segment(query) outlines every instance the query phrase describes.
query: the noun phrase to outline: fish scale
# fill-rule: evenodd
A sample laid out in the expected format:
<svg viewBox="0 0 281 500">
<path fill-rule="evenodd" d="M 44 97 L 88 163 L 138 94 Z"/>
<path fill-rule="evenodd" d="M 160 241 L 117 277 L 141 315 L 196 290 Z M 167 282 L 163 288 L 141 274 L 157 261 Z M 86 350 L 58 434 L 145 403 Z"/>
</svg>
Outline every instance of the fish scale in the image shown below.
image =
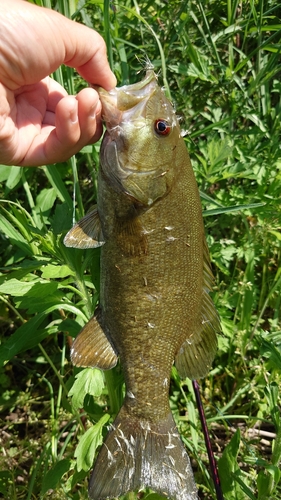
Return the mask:
<svg viewBox="0 0 281 500">
<path fill-rule="evenodd" d="M 209 295 L 213 280 L 205 238 L 199 193 L 189 157 L 174 110 L 158 85 L 156 76 L 150 68 L 141 82 L 109 91 L 99 90 L 107 132 L 104 136 L 101 149 L 97 207 L 74 226 L 66 236 L 65 245 L 80 248 L 101 246 L 100 303 L 95 316 L 87 323 L 74 342 L 71 355 L 73 363 L 79 366 L 94 366 L 106 370 L 116 365 L 119 356 L 124 374 L 126 393 L 123 405 L 97 457 L 89 486 L 89 498 L 95 500 L 117 497 L 131 491 L 146 487 L 175 500 L 194 500 L 198 498 L 190 462 L 175 425 L 169 406 L 169 385 L 171 369 L 174 362 L 181 377 L 199 378 L 207 374 L 216 351 L 217 341 L 216 333 L 220 330 L 219 319 Z"/>
</svg>

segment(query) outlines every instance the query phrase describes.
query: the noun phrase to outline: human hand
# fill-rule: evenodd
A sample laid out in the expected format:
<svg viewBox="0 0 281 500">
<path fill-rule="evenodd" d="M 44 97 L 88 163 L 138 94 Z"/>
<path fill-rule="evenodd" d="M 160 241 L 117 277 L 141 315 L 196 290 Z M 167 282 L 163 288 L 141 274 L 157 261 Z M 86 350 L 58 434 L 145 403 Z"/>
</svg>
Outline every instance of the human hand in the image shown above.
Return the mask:
<svg viewBox="0 0 281 500">
<path fill-rule="evenodd" d="M 108 65 L 104 40 L 97 32 L 70 20 L 52 10 L 39 7 L 22 0 L 0 1 L 0 162 L 7 165 L 36 166 L 65 161 L 87 144 L 91 144 L 99 139 L 102 133 L 102 125 L 100 116 L 101 106 L 97 92 L 91 88 L 85 88 L 75 96 L 69 96 L 63 87 L 48 76 L 62 64 L 75 68 L 85 80 L 109 90 L 116 85 L 116 80 Z"/>
</svg>

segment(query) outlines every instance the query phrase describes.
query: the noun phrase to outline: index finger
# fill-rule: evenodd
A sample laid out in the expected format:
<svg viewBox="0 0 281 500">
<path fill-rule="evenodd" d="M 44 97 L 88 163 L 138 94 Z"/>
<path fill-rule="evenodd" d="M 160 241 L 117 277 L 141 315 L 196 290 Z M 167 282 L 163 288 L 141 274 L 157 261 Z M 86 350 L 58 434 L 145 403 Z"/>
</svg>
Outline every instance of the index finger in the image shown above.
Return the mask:
<svg viewBox="0 0 281 500">
<path fill-rule="evenodd" d="M 115 87 L 117 82 L 115 76 L 111 70 L 108 61 L 106 51 L 106 45 L 102 37 L 94 30 L 72 21 L 68 20 L 67 26 L 69 30 L 64 30 L 65 44 L 66 54 L 63 62 L 67 65 L 75 68 L 84 79 L 90 83 L 101 86 L 107 90 L 110 90 Z"/>
</svg>

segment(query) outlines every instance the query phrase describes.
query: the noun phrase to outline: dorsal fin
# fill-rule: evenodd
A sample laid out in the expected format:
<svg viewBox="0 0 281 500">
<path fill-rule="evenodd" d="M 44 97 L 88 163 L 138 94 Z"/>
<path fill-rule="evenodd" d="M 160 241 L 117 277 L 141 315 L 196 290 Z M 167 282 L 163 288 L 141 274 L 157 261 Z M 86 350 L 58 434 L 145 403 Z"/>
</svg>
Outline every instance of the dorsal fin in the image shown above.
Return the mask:
<svg viewBox="0 0 281 500">
<path fill-rule="evenodd" d="M 79 367 L 96 367 L 105 370 L 113 368 L 116 364 L 118 360 L 118 357 L 110 341 L 103 330 L 99 322 L 99 313 L 91 318 L 87 324 L 83 328 L 74 341 L 71 350 L 71 359 L 73 364 Z"/>
<path fill-rule="evenodd" d="M 214 278 L 212 273 L 207 244 L 204 236 L 203 255 L 203 274 L 204 280 L 202 294 L 202 304 L 200 320 L 198 328 L 194 332 L 190 332 L 188 337 L 181 347 L 176 355 L 175 362 L 179 375 L 183 378 L 188 377 L 191 379 L 197 379 L 206 376 L 210 368 L 216 352 L 217 346 L 217 335 L 221 330 L 219 317 L 209 293 L 211 291 Z"/>
<path fill-rule="evenodd" d="M 65 246 L 83 249 L 90 248 L 96 248 L 101 246 L 105 243 L 104 240 L 101 227 L 100 218 L 96 207 L 92 211 L 87 214 L 77 223 L 73 227 L 65 236 L 64 241 Z"/>
</svg>

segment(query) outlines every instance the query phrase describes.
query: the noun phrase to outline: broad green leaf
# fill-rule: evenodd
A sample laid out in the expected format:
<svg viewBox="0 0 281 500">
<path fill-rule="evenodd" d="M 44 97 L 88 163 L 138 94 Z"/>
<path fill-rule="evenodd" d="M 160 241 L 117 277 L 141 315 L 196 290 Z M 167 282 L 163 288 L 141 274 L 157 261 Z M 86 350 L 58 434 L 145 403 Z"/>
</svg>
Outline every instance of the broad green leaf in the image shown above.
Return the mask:
<svg viewBox="0 0 281 500">
<path fill-rule="evenodd" d="M 58 286 L 58 283 L 40 279 L 35 281 L 21 281 L 17 279 L 13 278 L 6 281 L 0 285 L 0 293 L 9 294 L 15 297 L 21 297 L 27 294 L 30 297 L 37 297 L 41 299 L 48 296 L 56 291 Z"/>
<path fill-rule="evenodd" d="M 83 147 L 80 152 L 83 153 L 91 154 L 92 152 L 93 146 L 91 145 L 87 145 Z M 100 1 L 98 0 L 97 4 Z"/>
<path fill-rule="evenodd" d="M 240 470 L 237 461 L 237 457 L 239 449 L 240 443 L 240 431 L 241 430 L 237 429 L 230 442 L 226 447 L 221 458 L 220 458 L 218 462 L 218 466 L 222 489 L 226 500 L 233 500 L 235 497 L 235 500 L 245 500 L 245 496 L 241 489 L 240 485 L 235 481 L 234 476 L 235 472 Z"/>
<path fill-rule="evenodd" d="M 8 361 L 21 351 L 25 349 L 31 339 L 35 340 L 35 346 L 40 340 L 36 337 L 38 328 L 39 328 L 46 316 L 46 314 L 42 313 L 33 317 L 27 322 L 17 329 L 15 333 L 10 336 L 7 341 L 0 346 L 0 366 L 2 366 Z M 49 332 L 46 331 L 46 337 Z"/>
<path fill-rule="evenodd" d="M 251 121 L 258 127 L 259 127 L 262 132 L 264 132 L 267 137 L 268 137 L 267 129 L 266 128 L 261 120 L 257 114 L 253 113 L 249 114 L 245 114 L 247 115 L 245 117 L 249 119 Z"/>
<path fill-rule="evenodd" d="M 10 172 L 6 182 L 6 187 L 9 191 L 10 190 L 14 189 L 21 180 L 22 178 L 22 170 L 20 167 L 14 166 L 12 166 L 8 168 L 10 168 Z"/>
<path fill-rule="evenodd" d="M 55 235 L 61 234 L 61 233 L 70 229 L 72 225 L 72 211 L 66 202 L 65 202 L 61 204 L 57 204 L 56 207 L 54 215 L 51 219 L 51 226 L 53 230 Z"/>
<path fill-rule="evenodd" d="M 221 162 L 223 162 L 231 155 L 233 148 L 233 146 L 229 138 L 226 138 L 223 140 L 214 139 L 208 143 L 208 157 L 210 162 L 211 168 L 211 172 L 213 172 L 214 168 L 218 166 Z M 215 121 L 219 121 L 219 118 Z"/>
<path fill-rule="evenodd" d="M 56 188 L 49 188 L 47 189 L 43 189 L 39 194 L 36 199 L 36 205 L 32 211 L 34 219 L 36 222 L 36 226 L 41 229 L 44 228 L 44 224 L 49 222 L 49 215 L 51 208 L 52 208 L 57 197 Z"/>
<path fill-rule="evenodd" d="M 257 481 L 258 491 L 258 500 L 268 500 L 269 496 L 270 485 L 272 481 L 270 474 L 269 475 L 267 471 L 261 470 L 258 475 Z"/>
<path fill-rule="evenodd" d="M 273 479 L 276 484 L 278 484 L 279 480 L 280 480 L 281 472 L 279 468 L 279 467 L 269 464 L 267 464 L 265 468 L 269 475 L 272 476 Z"/>
<path fill-rule="evenodd" d="M 230 244 L 230 245 L 223 247 L 221 247 L 221 255 L 225 261 L 232 261 L 234 257 L 234 256 L 237 252 L 237 249 L 235 245 Z"/>
<path fill-rule="evenodd" d="M 42 313 L 48 309 L 58 306 L 58 307 L 63 308 L 64 304 L 63 301 L 64 297 L 64 293 L 58 290 L 56 290 L 57 284 L 56 282 L 50 282 L 50 286 L 46 285 L 44 287 L 44 293 L 48 294 L 44 296 L 40 296 L 40 292 L 42 291 L 42 286 L 34 287 L 34 291 L 37 290 L 37 296 L 32 296 L 27 293 L 24 297 L 14 298 L 14 303 L 18 309 L 26 309 L 27 314 L 33 314 Z M 48 288 L 51 291 L 48 293 Z M 30 291 L 33 292 L 33 289 Z"/>
<path fill-rule="evenodd" d="M 76 321 L 70 318 L 67 318 L 61 322 L 60 327 L 60 331 L 64 332 L 68 334 L 73 337 L 74 337 L 78 334 L 82 327 L 83 326 Z"/>
<path fill-rule="evenodd" d="M 46 166 L 42 167 L 48 179 L 51 184 L 55 189 L 58 197 L 62 202 L 66 202 L 69 208 L 72 209 L 73 203 L 73 202 L 70 196 L 62 179 L 59 171 L 55 165 L 48 165 L 50 166 Z"/>
<path fill-rule="evenodd" d="M 203 81 L 208 82 L 213 82 L 214 80 L 213 76 L 208 72 L 210 71 L 202 71 L 203 67 L 202 69 L 200 69 L 193 64 L 195 63 L 190 63 L 187 68 L 187 74 L 193 78 L 197 79 L 197 78 Z"/>
<path fill-rule="evenodd" d="M 0 164 L 0 182 L 6 181 L 8 178 L 10 174 L 11 170 L 11 166 L 8 166 Z"/>
<path fill-rule="evenodd" d="M 96 451 L 96 450 L 102 443 L 102 431 L 103 427 L 108 421 L 110 417 L 110 414 L 105 414 L 95 425 L 87 430 L 85 434 L 81 437 L 78 445 L 75 451 L 74 455 L 77 460 L 77 470 L 79 471 L 83 469 L 86 472 L 92 467 Z"/>
<path fill-rule="evenodd" d="M 40 268 L 48 262 L 48 258 L 45 260 L 41 260 L 41 255 L 40 258 L 36 259 L 36 255 L 32 260 L 27 258 L 20 262 L 20 263 L 16 269 L 9 272 L 9 275 L 5 274 L 1 276 L 0 277 L 0 284 L 4 283 L 5 282 L 9 279 L 13 279 L 14 278 L 20 280 L 35 271 L 37 272 Z"/>
<path fill-rule="evenodd" d="M 3 207 L 2 210 L 5 215 L 7 220 L 12 224 L 12 226 L 19 230 L 22 236 L 28 241 L 30 241 L 32 237 L 29 231 L 36 230 L 36 223 L 31 214 L 26 210 L 19 204 L 9 201 L 7 209 Z"/>
<path fill-rule="evenodd" d="M 229 350 L 230 344 L 229 339 L 226 338 L 221 336 L 218 336 L 218 351 L 220 351 L 225 353 L 229 352 Z"/>
<path fill-rule="evenodd" d="M 104 381 L 102 372 L 99 369 L 87 368 L 81 371 L 76 375 L 74 383 L 68 394 L 72 397 L 72 404 L 75 410 L 83 407 L 84 398 L 88 394 L 96 397 L 100 396 L 104 387 Z"/>
<path fill-rule="evenodd" d="M 273 44 L 275 45 L 271 44 L 273 45 L 264 46 L 263 50 L 265 50 L 271 52 L 280 54 L 281 48 L 281 44 Z"/>
<path fill-rule="evenodd" d="M 212 36 L 213 42 L 217 42 L 221 37 L 225 37 L 225 35 L 230 34 L 234 34 L 238 32 L 242 31 L 242 27 L 244 23 L 239 22 L 241 23 L 239 24 L 233 24 L 229 26 L 225 29 Z"/>
<path fill-rule="evenodd" d="M 27 282 L 21 281 L 17 279 L 13 278 L 11 279 L 6 281 L 2 284 L 0 286 L 0 293 L 7 294 L 9 294 L 13 296 L 22 296 L 29 292 L 34 285 L 34 281 Z"/>
<path fill-rule="evenodd" d="M 50 210 L 52 207 L 56 198 L 56 192 L 55 188 L 49 188 L 47 189 L 43 189 L 39 194 L 36 199 L 36 210 L 41 209 L 39 210 L 43 213 Z"/>
<path fill-rule="evenodd" d="M 42 268 L 42 278 L 48 278 L 52 279 L 59 278 L 64 278 L 69 276 L 73 276 L 76 274 L 66 265 L 61 265 L 47 264 L 46 266 Z"/>
<path fill-rule="evenodd" d="M 163 495 L 162 495 L 155 493 L 150 493 L 143 498 L 146 500 L 163 500 Z"/>
<path fill-rule="evenodd" d="M 177 63 L 179 64 L 175 64 L 169 65 L 169 69 L 174 73 L 175 73 L 187 76 L 186 75 L 188 74 L 188 69 L 186 65 L 182 63 Z"/>
<path fill-rule="evenodd" d="M 49 490 L 54 490 L 60 482 L 62 478 L 63 475 L 69 470 L 71 462 L 69 459 L 63 459 L 59 461 L 50 469 L 48 471 L 43 477 L 41 493 L 43 495 Z"/>
<path fill-rule="evenodd" d="M 276 237 L 280 242 L 281 240 L 281 232 L 273 230 L 270 230 L 272 231 L 268 231 L 275 236 L 276 236 Z"/>
<path fill-rule="evenodd" d="M 49 335 L 49 331 L 47 327 L 43 330 L 39 331 L 39 328 L 44 320 L 46 319 L 51 312 L 62 309 L 66 310 L 76 315 L 80 316 L 84 323 L 88 320 L 81 311 L 71 304 L 63 303 L 65 304 L 56 304 L 49 307 L 43 312 L 39 313 L 21 326 L 0 346 L 0 367 L 2 366 L 20 352 L 30 348 L 35 345 L 36 345 L 44 338 Z"/>
<path fill-rule="evenodd" d="M 246 498 L 252 500 L 256 500 L 256 497 L 253 492 L 247 485 L 245 481 L 246 477 L 246 476 L 242 476 L 240 469 L 237 469 L 233 476 L 234 476 L 234 479 L 236 482 L 235 486 L 239 485 L 241 488 L 241 489 L 243 496 L 243 500 Z M 236 497 L 235 495 L 235 499 L 239 497 L 238 496 Z M 241 498 L 240 495 L 239 498 Z"/>
<path fill-rule="evenodd" d="M 73 460 L 73 464 L 71 464 L 71 470 L 73 470 L 73 474 L 69 475 L 68 479 L 64 478 L 64 492 L 67 492 L 71 494 L 71 498 L 73 498 L 73 500 L 76 500 L 76 497 L 72 494 L 73 489 L 77 489 L 77 485 L 78 483 L 79 487 L 80 490 L 80 486 L 87 475 L 88 471 L 86 472 L 82 470 L 78 472 L 76 468 L 76 460 Z"/>
<path fill-rule="evenodd" d="M 21 235 L 5 217 L 0 214 L 0 229 L 11 241 L 11 243 L 17 246 L 23 250 L 25 254 L 29 256 L 33 255 L 33 247 L 27 243 L 26 239 Z"/>
<path fill-rule="evenodd" d="M 281 372 L 281 353 L 278 349 L 273 343 L 269 342 L 264 339 L 262 339 L 261 353 L 265 355 L 268 359 L 268 363 L 270 363 L 274 369 L 275 369 Z"/>
</svg>

